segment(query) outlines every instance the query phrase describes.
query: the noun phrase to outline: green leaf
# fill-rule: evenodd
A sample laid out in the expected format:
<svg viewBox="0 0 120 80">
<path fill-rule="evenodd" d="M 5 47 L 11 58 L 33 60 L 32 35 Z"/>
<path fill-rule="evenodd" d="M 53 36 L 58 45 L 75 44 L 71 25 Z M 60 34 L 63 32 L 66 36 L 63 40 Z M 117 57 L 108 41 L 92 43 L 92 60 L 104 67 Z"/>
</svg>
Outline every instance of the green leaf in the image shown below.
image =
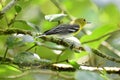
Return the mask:
<svg viewBox="0 0 120 80">
<path fill-rule="evenodd" d="M 3 80 L 7 80 L 8 79 L 4 79 L 4 77 L 14 75 L 14 76 L 20 74 L 21 73 L 23 73 L 14 67 L 7 65 L 9 64 L 4 65 L 6 64 L 0 64 L 0 79 Z M 11 65 L 12 65 L 12 64 L 11 63 Z M 3 79 L 2 78 L 3 76 Z"/>
<path fill-rule="evenodd" d="M 22 9 L 20 5 L 16 4 L 18 5 L 15 5 L 15 9 L 17 13 L 21 12 Z"/>
<path fill-rule="evenodd" d="M 23 42 L 34 42 L 34 38 L 32 36 L 28 35 L 24 35 L 21 37 Z"/>
<path fill-rule="evenodd" d="M 82 80 L 80 79 L 85 80 L 104 80 L 98 73 L 87 71 L 77 71 L 75 74 L 75 80 Z"/>
<path fill-rule="evenodd" d="M 79 69 L 80 65 L 75 61 L 71 60 L 69 61 L 70 65 L 72 65 L 75 69 Z"/>
<path fill-rule="evenodd" d="M 37 54 L 29 52 L 20 52 L 22 53 L 17 53 L 14 58 L 14 62 L 16 63 L 23 64 L 27 64 L 25 65 L 29 64 L 34 63 L 40 60 L 40 58 Z"/>
<path fill-rule="evenodd" d="M 45 59 L 41 59 L 38 54 L 30 52 L 20 52 L 22 53 L 17 53 L 14 57 L 14 61 L 13 59 L 14 63 L 15 63 L 19 65 L 21 67 L 33 65 L 35 66 L 36 64 L 41 65 L 48 65 L 52 62 L 49 60 Z"/>
<path fill-rule="evenodd" d="M 108 24 L 109 25 L 105 25 L 101 27 L 100 27 L 93 31 L 91 35 L 86 35 L 84 36 L 80 39 L 81 43 L 88 42 L 86 41 L 94 40 L 106 34 L 115 30 L 117 30 L 117 26 Z M 88 43 L 87 44 L 92 47 L 94 48 L 98 48 L 98 47 L 101 43 L 101 42 L 105 40 L 110 36 L 105 36 L 107 37 L 103 37 L 98 40 Z"/>
<path fill-rule="evenodd" d="M 39 26 L 37 26 L 37 25 L 32 23 L 28 21 L 22 20 L 15 20 L 15 22 L 20 22 L 25 24 L 37 31 L 39 32 L 40 30 Z"/>
<path fill-rule="evenodd" d="M 12 36 L 11 36 L 7 38 L 6 43 L 8 47 L 9 48 L 13 48 L 16 43 L 16 38 Z"/>
<path fill-rule="evenodd" d="M 6 43 L 6 44 L 8 48 L 12 48 L 16 47 L 24 45 L 23 44 L 23 43 L 20 38 L 18 38 L 15 36 L 11 36 L 7 38 Z"/>
<path fill-rule="evenodd" d="M 53 14 L 51 15 L 47 15 L 46 14 L 45 19 L 51 22 L 54 21 L 59 21 L 65 17 L 66 16 L 68 15 L 64 14 Z"/>
<path fill-rule="evenodd" d="M 32 36 L 26 35 L 16 35 L 8 37 L 6 41 L 6 46 L 7 44 L 8 48 L 11 48 L 20 47 L 24 45 L 24 47 L 26 43 L 30 42 L 30 43 L 34 42 L 34 40 Z"/>
</svg>

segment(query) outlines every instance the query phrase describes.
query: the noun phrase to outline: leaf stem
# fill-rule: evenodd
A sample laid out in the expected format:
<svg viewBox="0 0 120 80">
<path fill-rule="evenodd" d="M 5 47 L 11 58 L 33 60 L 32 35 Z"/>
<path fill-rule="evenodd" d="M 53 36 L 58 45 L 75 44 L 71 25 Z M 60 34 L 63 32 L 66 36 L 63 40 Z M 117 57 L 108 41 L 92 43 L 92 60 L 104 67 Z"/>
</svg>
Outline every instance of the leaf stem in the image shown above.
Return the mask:
<svg viewBox="0 0 120 80">
<path fill-rule="evenodd" d="M 5 61 L 8 50 L 8 48 L 7 46 L 3 57 L 3 63 Z"/>
</svg>

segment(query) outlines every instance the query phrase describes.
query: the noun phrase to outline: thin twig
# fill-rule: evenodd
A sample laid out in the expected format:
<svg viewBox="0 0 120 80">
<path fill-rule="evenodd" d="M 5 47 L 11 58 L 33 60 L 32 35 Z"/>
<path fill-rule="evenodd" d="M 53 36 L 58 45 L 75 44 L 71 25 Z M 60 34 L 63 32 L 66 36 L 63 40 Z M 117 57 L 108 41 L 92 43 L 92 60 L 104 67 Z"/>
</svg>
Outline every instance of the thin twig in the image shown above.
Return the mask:
<svg viewBox="0 0 120 80">
<path fill-rule="evenodd" d="M 63 6 L 61 6 L 60 2 L 59 2 L 55 0 L 51 0 L 52 3 L 62 12 L 68 15 L 69 16 L 67 16 L 69 20 L 73 20 L 73 18 L 64 7 L 63 9 Z"/>
<path fill-rule="evenodd" d="M 36 44 L 34 44 L 34 45 L 24 51 L 29 51 L 30 50 L 36 46 L 38 45 Z"/>
<path fill-rule="evenodd" d="M 104 46 L 108 49 L 113 52 L 118 56 L 120 57 L 120 51 L 116 49 L 107 42 L 105 41 L 103 41 L 102 44 Z"/>
<path fill-rule="evenodd" d="M 0 13 L 0 14 L 4 14 L 12 7 L 18 2 L 16 1 L 20 1 L 18 0 L 11 0 L 2 10 Z"/>
<path fill-rule="evenodd" d="M 58 62 L 60 58 L 60 56 L 64 53 L 65 49 L 63 50 L 62 50 L 60 54 L 56 57 L 56 62 Z"/>
<path fill-rule="evenodd" d="M 4 14 L 5 20 L 8 27 L 8 20 L 6 14 Z M 0 16 L 3 17 L 3 13 L 0 12 Z M 4 7 L 2 3 L 1 2 L 2 9 Z"/>
<path fill-rule="evenodd" d="M 16 13 L 13 18 L 14 19 L 10 19 L 12 20 L 8 23 L 8 27 L 10 27 L 14 22 L 18 14 Z"/>
</svg>

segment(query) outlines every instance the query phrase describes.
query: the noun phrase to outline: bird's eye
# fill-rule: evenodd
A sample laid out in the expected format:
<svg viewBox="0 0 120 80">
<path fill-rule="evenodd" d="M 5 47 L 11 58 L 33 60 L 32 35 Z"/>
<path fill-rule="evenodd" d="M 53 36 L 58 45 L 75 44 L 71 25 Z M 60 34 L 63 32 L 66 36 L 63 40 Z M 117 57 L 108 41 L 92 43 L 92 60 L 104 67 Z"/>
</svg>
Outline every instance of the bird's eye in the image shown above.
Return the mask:
<svg viewBox="0 0 120 80">
<path fill-rule="evenodd" d="M 84 18 L 83 21 L 86 21 Z"/>
</svg>

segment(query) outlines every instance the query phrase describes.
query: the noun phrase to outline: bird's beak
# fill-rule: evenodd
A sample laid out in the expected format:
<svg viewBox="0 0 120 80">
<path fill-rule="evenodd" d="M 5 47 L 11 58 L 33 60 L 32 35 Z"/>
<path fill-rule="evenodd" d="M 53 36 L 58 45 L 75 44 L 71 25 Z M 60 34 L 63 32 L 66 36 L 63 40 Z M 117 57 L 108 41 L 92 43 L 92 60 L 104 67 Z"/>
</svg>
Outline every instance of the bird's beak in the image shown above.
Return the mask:
<svg viewBox="0 0 120 80">
<path fill-rule="evenodd" d="M 87 24 L 91 24 L 91 22 L 87 22 Z"/>
</svg>

